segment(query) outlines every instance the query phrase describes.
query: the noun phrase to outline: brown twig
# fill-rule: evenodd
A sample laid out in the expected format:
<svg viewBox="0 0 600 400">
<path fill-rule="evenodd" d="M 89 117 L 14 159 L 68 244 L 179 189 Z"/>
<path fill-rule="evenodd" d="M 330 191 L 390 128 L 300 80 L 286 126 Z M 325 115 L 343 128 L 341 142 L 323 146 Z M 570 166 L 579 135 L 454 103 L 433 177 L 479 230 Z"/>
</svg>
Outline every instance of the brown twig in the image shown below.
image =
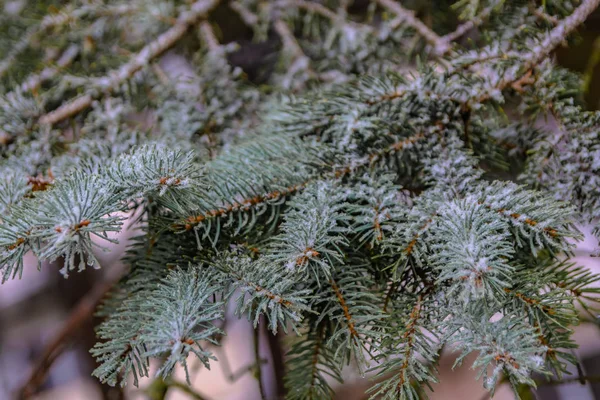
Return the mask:
<svg viewBox="0 0 600 400">
<path fill-rule="evenodd" d="M 93 99 L 103 91 L 109 92 L 130 78 L 133 74 L 141 69 L 145 66 L 153 59 L 160 55 L 173 46 L 181 39 L 191 26 L 213 9 L 219 2 L 219 0 L 200 0 L 193 3 L 189 10 L 180 14 L 175 25 L 162 34 L 154 41 L 147 45 L 130 59 L 130 60 L 119 68 L 111 71 L 103 77 L 95 79 L 95 83 L 96 89 L 93 93 L 89 93 L 76 98 L 64 104 L 55 110 L 40 117 L 39 124 L 54 124 L 72 116 L 86 109 L 91 106 Z"/>
<path fill-rule="evenodd" d="M 358 339 L 358 335 L 352 315 L 350 313 L 349 308 L 340 290 L 335 281 L 332 278 L 330 281 L 331 286 L 343 312 L 346 323 L 350 332 L 350 334 L 354 339 Z"/>
<path fill-rule="evenodd" d="M 27 399 L 32 397 L 35 393 L 37 389 L 44 381 L 48 372 L 52 365 L 68 346 L 68 340 L 76 334 L 81 328 L 92 316 L 95 309 L 98 304 L 110 290 L 118 280 L 113 278 L 99 282 L 95 287 L 82 298 L 73 310 L 60 330 L 46 346 L 27 380 L 18 392 L 18 399 Z"/>
<path fill-rule="evenodd" d="M 406 330 L 402 336 L 407 339 L 404 351 L 404 359 L 399 372 L 400 377 L 396 389 L 399 396 L 400 396 L 402 388 L 407 380 L 406 373 L 410 365 L 411 354 L 414 350 L 414 345 L 415 335 L 417 332 L 417 323 L 420 317 L 422 302 L 423 298 L 420 294 L 410 315 Z"/>
</svg>

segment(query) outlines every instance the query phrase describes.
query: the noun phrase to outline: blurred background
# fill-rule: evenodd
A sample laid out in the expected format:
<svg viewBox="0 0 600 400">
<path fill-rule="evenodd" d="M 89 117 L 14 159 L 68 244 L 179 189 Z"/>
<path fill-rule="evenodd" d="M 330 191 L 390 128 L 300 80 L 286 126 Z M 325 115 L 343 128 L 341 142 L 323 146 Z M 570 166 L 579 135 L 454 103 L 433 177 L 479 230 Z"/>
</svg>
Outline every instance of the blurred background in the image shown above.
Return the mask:
<svg viewBox="0 0 600 400">
<path fill-rule="evenodd" d="M 119 247 L 99 256 L 103 269 L 74 273 L 66 280 L 58 273 L 60 262 L 43 266 L 38 272 L 34 258 L 28 259 L 23 278 L 5 283 L 0 288 L 0 399 L 14 399 L 32 376 L 40 384 L 35 393 L 28 393 L 29 398 L 50 400 L 91 399 L 161 399 L 164 388 L 151 379 L 142 379 L 139 389 L 131 385 L 123 390 L 102 385 L 90 375 L 96 364 L 88 351 L 96 341 L 94 327 L 99 322 L 92 316 L 62 337 L 53 355 L 44 353 L 52 344 L 63 327 L 73 322 L 73 317 L 93 306 L 99 283 L 115 279 L 123 268 L 119 259 L 131 230 L 121 234 Z M 285 350 L 285 339 L 272 337 L 263 328 L 255 339 L 252 327 L 245 319 L 239 319 L 229 312 L 226 322 L 227 336 L 223 338 L 221 347 L 213 349 L 219 360 L 210 371 L 191 360 L 191 391 L 183 387 L 170 387 L 166 399 L 210 399 L 247 400 L 260 399 L 259 378 L 268 399 L 276 399 L 281 391 L 276 379 L 282 371 L 282 357 Z M 600 13 L 596 12 L 588 21 L 575 45 L 557 51 L 556 58 L 560 64 L 584 75 L 586 99 L 590 109 L 600 109 Z M 230 62 L 242 68 L 250 78 L 259 81 L 255 68 L 268 62 L 270 55 L 282 46 L 274 36 L 263 43 L 250 43 L 251 32 L 246 31 L 238 16 L 223 6 L 216 11 L 225 42 L 237 40 L 241 48 L 230 56 Z M 433 386 L 432 399 L 482 400 L 489 398 L 467 360 L 462 367 L 452 370 L 453 356 L 444 353 L 439 366 L 440 383 Z M 583 372 L 589 376 L 600 376 L 600 326 L 587 322 L 576 329 L 575 337 L 580 347 L 576 352 Z M 539 399 L 600 399 L 600 381 L 583 385 L 576 381 L 568 384 L 541 387 L 533 394 Z M 350 367 L 346 373 L 346 383 L 336 386 L 338 399 L 367 399 L 363 392 L 370 384 L 369 376 L 360 378 Z M 587 227 L 580 227 L 586 234 L 586 241 L 578 244 L 575 261 L 600 274 L 600 259 L 591 258 L 590 254 L 596 245 Z M 0 13 L 12 13 L 26 0 L 0 1 Z M 512 399 L 513 395 L 506 383 L 498 389 L 494 399 Z M 406 2 L 414 9 L 433 7 L 435 0 Z M 164 55 L 161 64 L 167 67 L 177 63 L 177 55 L 171 52 Z M 260 353 L 257 363 L 252 340 L 258 340 Z M 185 383 L 183 371 L 177 371 L 175 381 Z M 40 360 L 54 361 L 49 369 Z M 361 0 L 355 0 L 356 6 L 360 6 Z M 579 371 L 573 370 L 575 378 Z"/>
</svg>

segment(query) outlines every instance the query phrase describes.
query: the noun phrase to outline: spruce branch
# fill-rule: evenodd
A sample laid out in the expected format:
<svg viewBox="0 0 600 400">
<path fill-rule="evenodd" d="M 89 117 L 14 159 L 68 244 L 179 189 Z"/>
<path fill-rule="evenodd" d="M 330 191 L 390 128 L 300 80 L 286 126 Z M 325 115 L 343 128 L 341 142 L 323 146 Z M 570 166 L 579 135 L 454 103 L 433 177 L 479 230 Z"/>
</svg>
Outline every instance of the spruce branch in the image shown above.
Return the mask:
<svg viewBox="0 0 600 400">
<path fill-rule="evenodd" d="M 450 47 L 450 40 L 440 36 L 428 27 L 414 15 L 414 12 L 406 9 L 396 2 L 389 0 L 376 0 L 378 4 L 394 13 L 401 22 L 406 24 L 412 28 L 432 46 L 434 54 L 441 55 L 447 52 Z"/>
<path fill-rule="evenodd" d="M 149 375 L 151 358 L 159 360 L 158 396 L 165 396 L 169 374 L 194 353 L 200 364 L 212 367 L 212 348 L 224 335 L 217 321 L 230 301 L 239 315 L 274 332 L 300 332 L 287 357 L 287 376 L 276 375 L 292 398 L 329 398 L 335 395 L 327 379 L 339 380 L 346 364 L 375 367 L 379 382 L 370 393 L 385 398 L 416 399 L 437 377 L 435 366 L 442 346 L 452 345 L 462 351 L 457 364 L 474 351 L 487 389 L 494 390 L 504 375 L 516 391 L 536 383 L 531 372 L 560 376 L 574 363 L 572 327 L 598 311 L 597 275 L 571 263 L 573 241 L 582 238 L 574 224 L 600 216 L 598 167 L 600 113 L 586 112 L 580 100 L 581 80 L 548 59 L 599 2 L 583 0 L 571 9 L 552 9 L 552 19 L 510 2 L 458 1 L 464 21 L 443 37 L 427 26 L 447 26 L 443 13 L 429 12 L 427 25 L 397 2 L 374 0 L 365 8 L 345 2 L 239 0 L 213 14 L 217 1 L 190 2 L 178 15 L 171 1 L 133 5 L 127 15 L 103 15 L 110 7 L 95 3 L 80 17 L 92 26 L 63 25 L 54 37 L 43 38 L 37 22 L 20 18 L 7 22 L 8 29 L 34 32 L 25 45 L 9 37 L 0 39 L 0 48 L 21 52 L 49 47 L 46 63 L 65 51 L 63 61 L 33 68 L 40 73 L 13 83 L 8 76 L 0 104 L 0 213 L 0 266 L 4 280 L 21 275 L 25 254 L 31 252 L 40 262 L 66 256 L 65 272 L 95 264 L 96 237 L 108 242 L 122 227 L 121 213 L 131 213 L 144 234 L 132 239 L 123 259 L 128 271 L 101 305 L 100 343 L 91 351 L 101 364 L 95 375 L 112 386 Z M 222 39 L 240 44 L 221 44 L 214 31 L 221 14 L 235 10 L 254 33 L 255 42 L 224 29 Z M 50 126 L 91 108 L 62 132 Z M 556 130 L 536 128 L 534 121 L 544 115 L 556 122 Z M 171 52 L 155 64 L 157 56 L 181 41 L 185 56 Z M 481 34 L 465 48 L 459 37 L 476 28 Z M 183 41 L 186 32 L 198 23 L 196 40 Z M 74 14 L 89 6 L 71 5 L 62 10 Z M 158 37 L 139 52 L 140 38 Z M 494 180 L 510 176 L 531 186 Z M 417 54 L 429 59 L 412 70 Z M 68 43 L 79 43 L 79 54 L 69 52 Z M 118 57 L 99 57 L 115 51 Z"/>
<path fill-rule="evenodd" d="M 201 36 L 206 44 L 210 51 L 217 51 L 221 46 L 215 34 L 213 29 L 208 21 L 201 21 L 199 28 Z"/>
<path fill-rule="evenodd" d="M 110 71 L 106 76 L 94 79 L 94 84 L 97 94 L 85 94 L 65 103 L 58 108 L 40 117 L 39 123 L 53 125 L 86 109 L 92 105 L 93 99 L 101 93 L 113 90 L 130 78 L 138 71 L 149 64 L 151 60 L 157 57 L 176 44 L 192 25 L 218 5 L 219 0 L 201 0 L 192 4 L 188 10 L 181 13 L 177 19 L 176 24 L 138 52 L 126 63 L 118 69 Z"/>
<path fill-rule="evenodd" d="M 433 364 L 438 357 L 435 333 L 429 337 L 426 335 L 427 319 L 424 315 L 427 300 L 422 294 L 413 299 L 403 299 L 402 303 L 408 300 L 408 304 L 404 304 L 400 307 L 395 307 L 389 323 L 391 330 L 399 330 L 399 334 L 387 337 L 384 341 L 384 347 L 390 349 L 391 357 L 379 356 L 382 360 L 377 372 L 378 382 L 369 391 L 371 398 L 398 399 L 418 398 L 420 389 L 414 385 L 414 381 L 428 385 L 437 381 L 434 375 L 434 369 L 426 363 Z M 401 315 L 407 309 L 409 315 Z M 412 305 L 403 310 L 404 306 Z"/>
<path fill-rule="evenodd" d="M 455 30 L 441 37 L 441 39 L 449 43 L 455 41 L 470 31 L 485 23 L 486 21 L 494 11 L 494 10 L 498 8 L 502 1 L 495 1 L 489 6 L 482 10 L 479 14 L 465 22 L 457 26 Z"/>
<path fill-rule="evenodd" d="M 287 355 L 288 372 L 285 380 L 289 398 L 299 400 L 323 398 L 333 398 L 334 392 L 328 381 L 328 377 L 340 383 L 342 382 L 341 370 L 335 361 L 333 349 L 327 346 L 325 336 L 327 332 L 325 324 L 321 323 L 315 328 L 311 328 L 308 333 L 293 344 Z"/>
<path fill-rule="evenodd" d="M 66 68 L 71 65 L 80 52 L 79 46 L 75 45 L 70 45 L 62 54 L 55 63 L 56 65 L 51 67 L 47 67 L 38 74 L 34 74 L 25 79 L 17 89 L 22 92 L 36 92 L 42 84 L 52 79 L 62 72 Z"/>
<path fill-rule="evenodd" d="M 70 23 L 77 21 L 87 16 L 99 14 L 108 15 L 122 15 L 130 13 L 136 8 L 128 5 L 107 6 L 95 4 L 89 4 L 75 9 L 72 5 L 68 5 L 54 14 L 44 16 L 42 20 L 37 24 L 31 26 L 13 47 L 0 63 L 0 77 L 2 77 L 11 67 L 16 60 L 19 54 L 23 52 L 29 47 L 36 37 L 41 35 L 54 28 L 59 28 Z"/>
</svg>

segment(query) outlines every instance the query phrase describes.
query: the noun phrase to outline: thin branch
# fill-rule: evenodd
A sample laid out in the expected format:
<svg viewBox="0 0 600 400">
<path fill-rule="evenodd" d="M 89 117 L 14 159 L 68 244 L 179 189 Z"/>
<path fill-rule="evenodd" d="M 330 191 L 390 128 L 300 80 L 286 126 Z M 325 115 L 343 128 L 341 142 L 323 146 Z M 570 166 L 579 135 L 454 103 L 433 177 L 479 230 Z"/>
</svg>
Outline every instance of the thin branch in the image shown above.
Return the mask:
<svg viewBox="0 0 600 400">
<path fill-rule="evenodd" d="M 531 69 L 548 57 L 551 53 L 563 43 L 567 36 L 582 24 L 587 18 L 600 4 L 600 0 L 584 0 L 581 4 L 572 14 L 565 18 L 545 36 L 544 40 L 530 52 L 524 55 L 524 64 L 522 68 L 522 74 L 518 76 L 510 76 L 500 81 L 497 86 L 498 89 L 502 90 L 518 81 Z"/>
<path fill-rule="evenodd" d="M 404 359 L 399 371 L 400 378 L 396 387 L 398 395 L 400 395 L 402 387 L 406 383 L 407 379 L 406 373 L 410 365 L 410 361 L 414 348 L 415 335 L 417 332 L 417 323 L 420 317 L 422 302 L 422 297 L 420 294 L 416 303 L 411 312 L 405 333 L 402 336 L 407 339 L 403 355 Z"/>
<path fill-rule="evenodd" d="M 210 51 L 218 51 L 221 47 L 221 46 L 217 38 L 211 25 L 208 21 L 205 20 L 200 23 L 200 35 Z"/>
<path fill-rule="evenodd" d="M 251 11 L 244 5 L 238 1 L 232 1 L 228 4 L 232 10 L 238 13 L 238 14 L 247 26 L 252 27 L 256 26 L 259 22 L 258 16 Z"/>
<path fill-rule="evenodd" d="M 183 224 L 179 223 L 173 225 L 172 229 L 181 229 L 190 230 L 207 220 L 219 217 L 223 217 L 233 212 L 242 211 L 246 211 L 253 207 L 260 206 L 272 200 L 278 200 L 293 195 L 302 190 L 310 183 L 317 179 L 326 178 L 340 179 L 355 172 L 360 169 L 376 163 L 388 155 L 392 155 L 411 146 L 427 137 L 424 133 L 420 132 L 412 136 L 400 140 L 381 150 L 378 150 L 366 156 L 347 165 L 337 167 L 331 172 L 317 175 L 301 183 L 290 186 L 284 189 L 275 191 L 245 199 L 241 201 L 235 200 L 225 207 L 212 209 L 202 214 L 188 217 Z M 289 306 L 285 299 L 268 292 L 265 294 L 272 299 L 285 306 Z M 253 286 L 256 291 L 263 291 L 262 287 L 247 283 Z"/>
<path fill-rule="evenodd" d="M 481 13 L 474 18 L 458 26 L 454 31 L 447 34 L 442 37 L 442 40 L 444 40 L 448 43 L 455 41 L 466 33 L 475 28 L 483 24 L 488 18 L 496 7 L 497 7 L 498 3 L 495 3 L 484 9 Z"/>
<path fill-rule="evenodd" d="M 259 391 L 262 400 L 266 400 L 266 396 L 264 387 L 262 379 L 262 370 L 260 352 L 260 329 L 253 329 L 253 343 L 255 359 L 256 366 L 255 377 L 258 383 Z"/>
<path fill-rule="evenodd" d="M 19 391 L 18 398 L 23 399 L 27 399 L 31 397 L 35 394 L 37 389 L 44 381 L 48 372 L 52 365 L 68 346 L 69 339 L 75 335 L 87 321 L 91 318 L 96 307 L 119 279 L 108 279 L 100 282 L 89 292 L 82 298 L 73 310 L 61 329 L 46 346 L 27 380 Z"/>
<path fill-rule="evenodd" d="M 192 5 L 189 10 L 180 14 L 175 25 L 162 34 L 154 41 L 147 45 L 127 62 L 119 68 L 110 72 L 103 77 L 94 79 L 97 87 L 93 95 L 89 93 L 74 99 L 55 110 L 42 116 L 39 120 L 40 124 L 54 124 L 72 116 L 90 107 L 94 98 L 99 95 L 102 90 L 109 92 L 132 77 L 134 73 L 138 71 L 148 64 L 151 60 L 157 57 L 176 44 L 178 40 L 182 38 L 189 28 L 219 4 L 219 0 L 199 0 Z"/>
<path fill-rule="evenodd" d="M 559 24 L 559 19 L 553 16 L 548 14 L 543 11 L 543 7 L 539 7 L 541 8 L 534 8 L 532 9 L 532 13 L 539 18 L 544 20 L 556 26 L 557 25 Z"/>
<path fill-rule="evenodd" d="M 193 399 L 198 400 L 208 400 L 207 398 L 191 388 L 190 386 L 185 383 L 181 383 L 183 382 L 169 380 L 168 382 L 167 380 L 167 386 L 176 388 L 187 394 L 187 395 Z"/>
<path fill-rule="evenodd" d="M 284 49 L 292 54 L 295 60 L 307 58 L 302 49 L 296 40 L 293 34 L 287 25 L 284 21 L 280 19 L 276 19 L 274 22 L 274 28 L 276 32 L 282 40 Z"/>
<path fill-rule="evenodd" d="M 284 4 L 287 4 L 295 7 L 299 9 L 303 9 L 320 15 L 329 19 L 333 21 L 338 21 L 338 16 L 337 14 L 321 4 L 314 2 L 310 2 L 302 0 L 289 0 L 281 2 Z"/>
<path fill-rule="evenodd" d="M 275 379 L 275 386 L 277 397 L 275 398 L 282 399 L 286 397 L 286 389 L 284 383 L 285 368 L 284 355 L 284 349 L 282 349 L 281 331 L 274 335 L 269 331 L 267 325 L 263 323 L 263 330 L 267 338 L 269 348 L 272 362 L 272 372 Z"/>
<path fill-rule="evenodd" d="M 396 14 L 398 23 L 403 22 L 412 28 L 432 46 L 434 54 L 439 55 L 447 53 L 450 48 L 450 42 L 441 37 L 417 18 L 411 10 L 406 9 L 396 2 L 392 0 L 376 0 L 381 6 L 393 13 Z"/>
<path fill-rule="evenodd" d="M 346 323 L 350 332 L 351 336 L 356 339 L 358 339 L 358 333 L 355 327 L 355 324 L 352 316 L 350 313 L 349 308 L 340 290 L 335 281 L 332 278 L 330 281 L 331 286 L 343 312 Z"/>
<path fill-rule="evenodd" d="M 71 65 L 72 63 L 78 55 L 80 50 L 78 45 L 71 45 L 65 50 L 57 61 L 55 66 L 44 68 L 41 73 L 29 76 L 20 86 L 19 89 L 22 92 L 34 92 L 45 82 L 53 78 L 64 69 Z"/>
</svg>

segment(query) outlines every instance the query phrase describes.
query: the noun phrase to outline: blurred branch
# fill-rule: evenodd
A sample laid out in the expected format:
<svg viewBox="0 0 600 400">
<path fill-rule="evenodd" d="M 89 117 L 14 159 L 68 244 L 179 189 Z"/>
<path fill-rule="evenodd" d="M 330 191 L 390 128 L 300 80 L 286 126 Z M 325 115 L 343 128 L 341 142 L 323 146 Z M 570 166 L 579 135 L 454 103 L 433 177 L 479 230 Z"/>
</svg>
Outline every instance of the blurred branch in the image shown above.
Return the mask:
<svg viewBox="0 0 600 400">
<path fill-rule="evenodd" d="M 197 400 L 209 400 L 208 398 L 202 395 L 196 391 L 189 385 L 183 382 L 176 381 L 171 379 L 165 380 L 159 377 L 152 381 L 152 383 L 142 392 L 152 400 L 164 400 L 170 388 L 176 388 L 187 394 L 191 398 Z"/>
<path fill-rule="evenodd" d="M 266 400 L 266 396 L 262 379 L 262 370 L 260 352 L 260 329 L 253 329 L 253 339 L 254 351 L 256 367 L 255 373 L 255 377 L 258 382 L 259 389 L 260 395 L 262 400 Z"/>
<path fill-rule="evenodd" d="M 187 32 L 189 28 L 216 6 L 220 0 L 199 0 L 192 5 L 189 10 L 180 14 L 175 25 L 162 34 L 154 41 L 145 46 L 142 50 L 136 54 L 126 63 L 119 68 L 111 71 L 103 77 L 95 79 L 96 85 L 98 86 L 95 95 L 99 95 L 102 91 L 109 91 L 123 83 L 146 65 L 153 59 L 160 55 L 176 44 L 179 39 Z M 40 124 L 54 124 L 72 116 L 86 109 L 91 106 L 94 96 L 89 93 L 76 98 L 62 105 L 55 110 L 41 116 L 39 120 Z"/>
<path fill-rule="evenodd" d="M 449 43 L 459 38 L 472 29 L 479 26 L 484 23 L 491 14 L 498 4 L 497 2 L 482 10 L 481 13 L 474 18 L 458 26 L 454 31 L 447 34 L 442 37 L 442 39 Z"/>
<path fill-rule="evenodd" d="M 200 25 L 200 34 L 205 43 L 210 51 L 217 51 L 221 47 L 219 42 L 210 23 L 207 21 L 202 21 Z"/>
<path fill-rule="evenodd" d="M 553 379 L 549 380 L 539 379 L 535 380 L 537 386 L 553 386 L 567 384 L 575 383 L 579 383 L 582 385 L 589 383 L 600 383 L 600 376 L 578 376 L 580 375 L 558 380 Z M 486 392 L 481 398 L 480 400 L 487 400 L 491 398 L 492 392 Z M 499 385 L 501 385 L 508 382 L 508 381 L 504 376 L 498 383 L 497 389 Z"/>
<path fill-rule="evenodd" d="M 593 43 L 591 53 L 587 63 L 585 71 L 583 76 L 582 89 L 584 93 L 588 93 L 589 91 L 592 80 L 596 66 L 600 63 L 600 38 L 596 38 Z"/>
<path fill-rule="evenodd" d="M 34 92 L 45 82 L 53 78 L 64 69 L 68 67 L 75 59 L 79 54 L 80 50 L 78 45 L 71 45 L 65 50 L 57 61 L 55 66 L 46 67 L 40 73 L 29 76 L 20 86 L 20 91 L 25 92 Z"/>
<path fill-rule="evenodd" d="M 88 320 L 92 318 L 95 308 L 118 280 L 118 278 L 101 281 L 79 301 L 60 330 L 46 346 L 40 357 L 34 367 L 29 377 L 18 393 L 17 398 L 24 399 L 30 398 L 35 394 L 38 387 L 43 384 L 48 372 L 52 365 L 68 346 L 69 339 L 75 335 Z"/>
<path fill-rule="evenodd" d="M 444 38 L 441 37 L 415 16 L 413 11 L 404 8 L 396 2 L 391 0 L 376 0 L 376 2 L 386 9 L 395 14 L 404 23 L 412 28 L 432 46 L 435 54 L 440 55 L 444 54 L 449 50 L 450 46 L 449 42 Z"/>
<path fill-rule="evenodd" d="M 207 398 L 201 395 L 197 392 L 193 390 L 190 386 L 184 383 L 176 381 L 170 381 L 167 383 L 169 387 L 173 387 L 178 389 L 189 395 L 192 398 L 198 400 L 208 400 Z"/>
</svg>

